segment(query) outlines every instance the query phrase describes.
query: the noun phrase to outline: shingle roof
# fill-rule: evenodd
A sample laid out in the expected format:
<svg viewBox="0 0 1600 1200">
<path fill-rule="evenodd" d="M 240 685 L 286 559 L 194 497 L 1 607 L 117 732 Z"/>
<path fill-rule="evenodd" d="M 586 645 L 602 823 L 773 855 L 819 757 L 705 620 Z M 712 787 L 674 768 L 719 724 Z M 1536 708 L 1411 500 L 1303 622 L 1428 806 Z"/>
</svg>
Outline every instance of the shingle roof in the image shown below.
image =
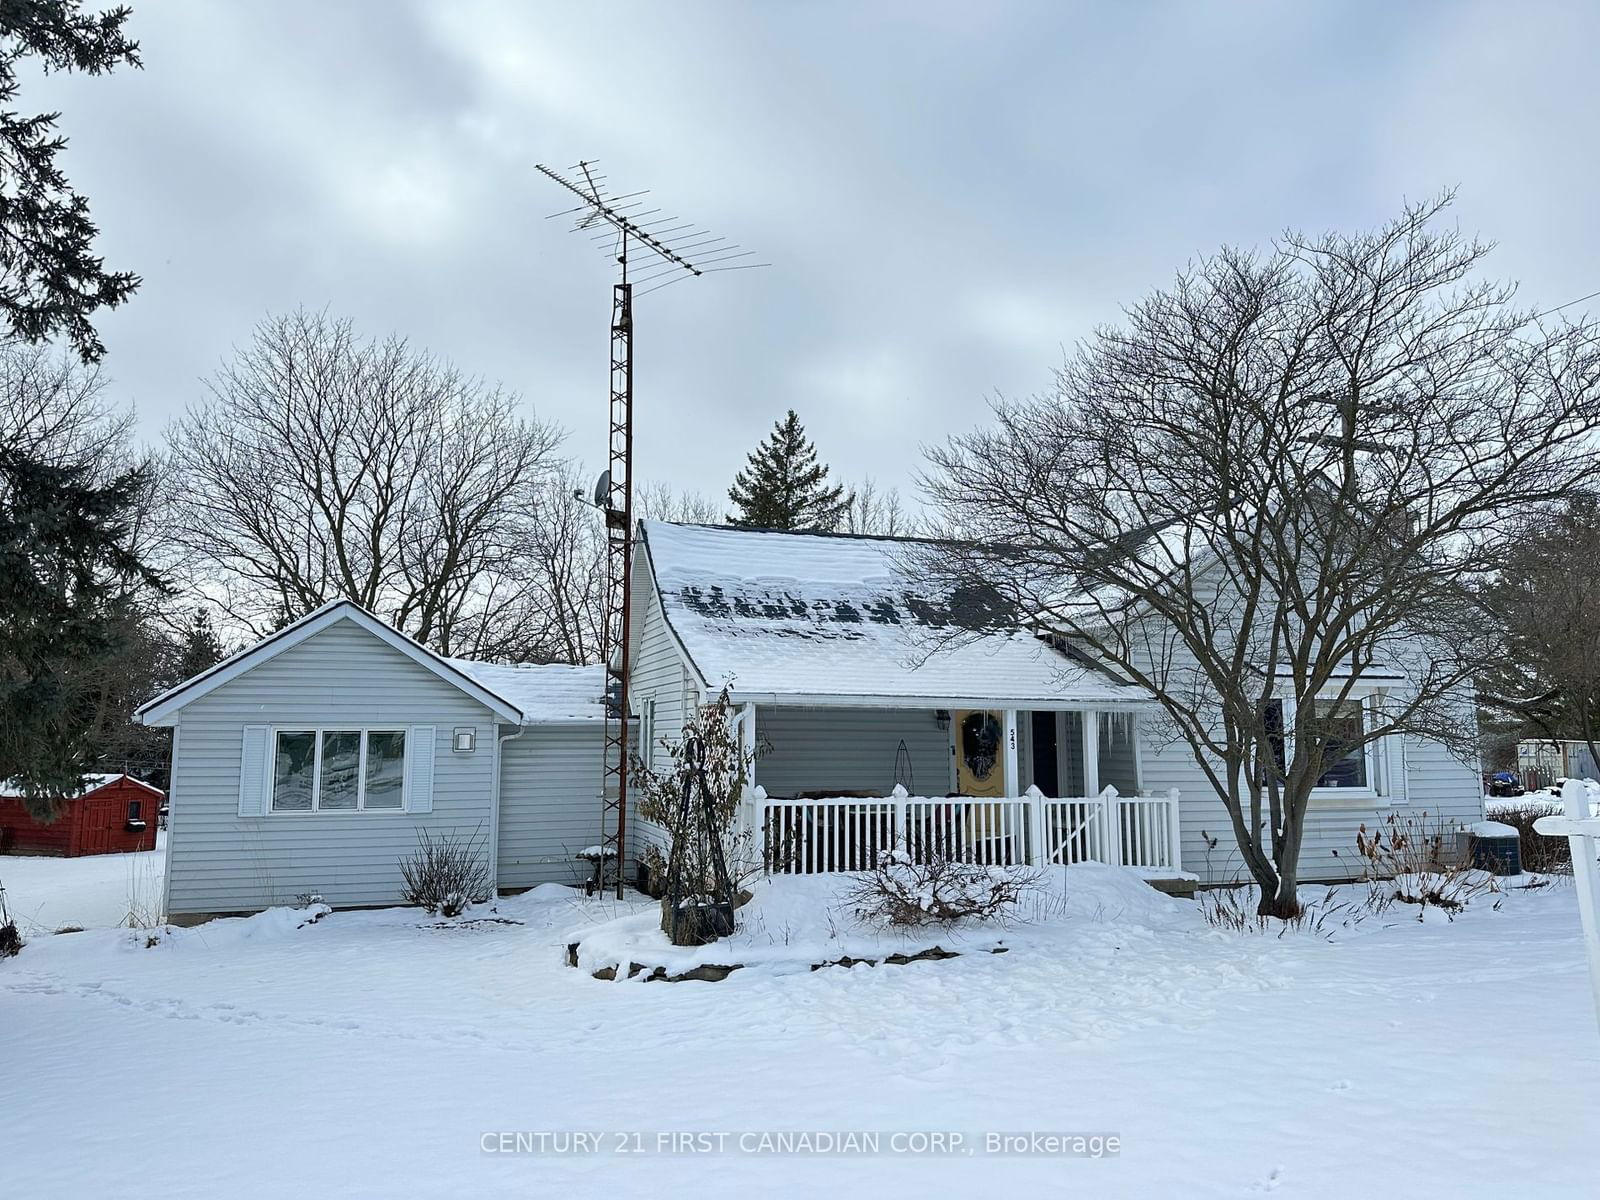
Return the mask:
<svg viewBox="0 0 1600 1200">
<path fill-rule="evenodd" d="M 449 659 L 449 664 L 522 712 L 524 724 L 603 720 L 604 669 L 600 666 L 542 665 L 502 665 L 462 659 Z"/>
<path fill-rule="evenodd" d="M 715 687 L 730 679 L 735 694 L 825 699 L 925 699 L 1042 705 L 1078 702 L 1130 703 L 1146 700 L 1143 693 L 1074 662 L 1017 627 L 1016 617 L 998 594 L 980 587 L 942 594 L 910 577 L 911 544 L 897 539 L 790 533 L 647 521 L 640 525 L 667 621 L 704 678 Z"/>
</svg>

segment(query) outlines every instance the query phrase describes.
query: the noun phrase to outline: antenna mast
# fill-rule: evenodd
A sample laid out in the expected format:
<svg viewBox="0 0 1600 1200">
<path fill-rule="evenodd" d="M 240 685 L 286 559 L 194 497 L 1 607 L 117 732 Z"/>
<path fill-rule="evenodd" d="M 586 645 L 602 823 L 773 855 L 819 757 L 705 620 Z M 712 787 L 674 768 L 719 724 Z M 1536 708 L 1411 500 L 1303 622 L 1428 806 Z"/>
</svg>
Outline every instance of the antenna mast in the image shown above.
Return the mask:
<svg viewBox="0 0 1600 1200">
<path fill-rule="evenodd" d="M 574 216 L 573 231 L 586 234 L 619 266 L 618 282 L 614 285 L 610 334 L 610 380 L 608 414 L 608 471 L 595 498 L 604 515 L 606 530 L 606 585 L 600 649 L 606 672 L 605 723 L 602 775 L 602 855 L 614 855 L 617 898 L 624 895 L 624 860 L 628 798 L 628 741 L 633 502 L 633 303 L 635 287 L 642 286 L 639 297 L 684 279 L 721 271 L 767 266 L 743 261 L 753 254 L 646 204 L 647 191 L 611 195 L 593 159 L 577 163 L 564 174 L 539 163 L 540 172 L 578 198 L 580 204 L 550 216 Z"/>
</svg>

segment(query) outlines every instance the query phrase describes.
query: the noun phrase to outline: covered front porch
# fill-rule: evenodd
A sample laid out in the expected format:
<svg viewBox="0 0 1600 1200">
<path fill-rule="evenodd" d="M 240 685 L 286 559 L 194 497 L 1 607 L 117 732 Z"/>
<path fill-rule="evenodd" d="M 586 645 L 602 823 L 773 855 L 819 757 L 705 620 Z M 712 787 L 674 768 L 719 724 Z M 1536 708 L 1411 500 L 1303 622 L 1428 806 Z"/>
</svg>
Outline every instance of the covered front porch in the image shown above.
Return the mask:
<svg viewBox="0 0 1600 1200">
<path fill-rule="evenodd" d="M 761 703 L 751 700 L 741 704 L 736 718 L 746 750 L 754 754 L 741 822 L 765 870 L 775 874 L 866 870 L 885 851 L 898 847 L 917 858 L 940 856 L 988 866 L 1041 866 L 1096 861 L 1137 868 L 1154 879 L 1182 878 L 1177 793 L 1146 794 L 1141 785 L 1140 710 L 1135 706 L 1006 707 L 978 700 L 928 707 Z"/>
</svg>

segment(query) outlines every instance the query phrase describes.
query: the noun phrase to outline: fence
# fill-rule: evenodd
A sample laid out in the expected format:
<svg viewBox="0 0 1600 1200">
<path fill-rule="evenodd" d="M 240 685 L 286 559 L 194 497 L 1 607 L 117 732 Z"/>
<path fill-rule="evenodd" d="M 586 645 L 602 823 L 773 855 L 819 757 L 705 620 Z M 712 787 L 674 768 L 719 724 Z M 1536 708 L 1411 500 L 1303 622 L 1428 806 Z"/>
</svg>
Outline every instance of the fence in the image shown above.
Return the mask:
<svg viewBox="0 0 1600 1200">
<path fill-rule="evenodd" d="M 1050 798 L 1033 788 L 1019 798 L 911 797 L 900 787 L 884 799 L 841 798 L 806 799 L 770 798 L 757 786 L 747 805 L 746 819 L 756 832 L 764 867 L 769 873 L 804 874 L 869 870 L 885 852 L 899 848 L 920 863 L 939 857 L 977 866 L 1042 866 L 1094 861 L 1175 873 L 1181 870 L 1177 790 L 1155 795 L 1121 796 L 1110 786 L 1094 797 Z"/>
</svg>

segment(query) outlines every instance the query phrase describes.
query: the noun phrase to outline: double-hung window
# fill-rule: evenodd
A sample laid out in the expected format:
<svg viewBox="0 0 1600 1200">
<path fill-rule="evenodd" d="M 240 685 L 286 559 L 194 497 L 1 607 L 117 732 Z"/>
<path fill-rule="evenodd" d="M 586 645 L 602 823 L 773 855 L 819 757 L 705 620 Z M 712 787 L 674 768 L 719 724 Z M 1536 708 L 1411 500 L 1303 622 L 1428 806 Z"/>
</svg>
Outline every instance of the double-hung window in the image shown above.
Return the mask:
<svg viewBox="0 0 1600 1200">
<path fill-rule="evenodd" d="M 1365 706 L 1358 700 L 1346 700 L 1341 702 L 1317 701 L 1316 716 L 1325 739 L 1321 773 L 1316 782 L 1316 788 L 1339 789 L 1375 789 L 1369 762 L 1369 747 L 1363 744 Z"/>
<path fill-rule="evenodd" d="M 404 807 L 405 733 L 402 729 L 335 729 L 277 730 L 274 739 L 270 812 L 302 812 L 399 811 Z"/>
<path fill-rule="evenodd" d="M 1385 739 L 1363 743 L 1377 714 L 1373 706 L 1381 702 L 1381 692 L 1362 693 L 1342 700 L 1317 699 L 1311 711 L 1312 730 L 1323 739 L 1323 759 L 1312 793 L 1314 802 L 1336 805 L 1388 796 L 1390 792 Z M 1304 707 L 1297 711 L 1293 698 L 1285 700 L 1273 699 L 1265 703 L 1262 714 L 1271 760 L 1258 764 L 1263 778 L 1274 765 L 1281 776 L 1293 754 L 1296 727 L 1303 729 Z"/>
</svg>

